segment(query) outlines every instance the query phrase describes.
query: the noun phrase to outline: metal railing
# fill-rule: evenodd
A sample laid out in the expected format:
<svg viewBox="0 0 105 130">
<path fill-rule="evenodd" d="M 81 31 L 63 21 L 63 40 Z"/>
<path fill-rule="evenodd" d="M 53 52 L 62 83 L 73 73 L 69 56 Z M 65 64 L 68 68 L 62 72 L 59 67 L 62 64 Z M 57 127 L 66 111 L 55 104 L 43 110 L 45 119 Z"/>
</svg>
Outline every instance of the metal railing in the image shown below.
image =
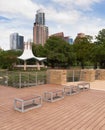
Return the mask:
<svg viewBox="0 0 105 130">
<path fill-rule="evenodd" d="M 73 82 L 85 80 L 83 78 L 84 73 L 83 75 L 83 72 L 81 70 L 67 70 L 67 80 L 65 81 L 69 82 Z"/>
<path fill-rule="evenodd" d="M 46 82 L 46 71 L 38 72 L 16 72 L 4 71 L 0 71 L 0 84 L 2 85 L 15 87 L 20 88 L 32 86 L 38 86 L 36 85 L 46 84 L 47 80 Z"/>
</svg>

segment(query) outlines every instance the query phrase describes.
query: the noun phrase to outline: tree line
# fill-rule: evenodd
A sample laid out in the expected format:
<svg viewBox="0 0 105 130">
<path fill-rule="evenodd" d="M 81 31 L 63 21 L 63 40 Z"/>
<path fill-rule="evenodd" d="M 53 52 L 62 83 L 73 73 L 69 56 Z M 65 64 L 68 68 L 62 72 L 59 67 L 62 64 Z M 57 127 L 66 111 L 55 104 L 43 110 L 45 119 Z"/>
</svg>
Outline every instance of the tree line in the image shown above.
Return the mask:
<svg viewBox="0 0 105 130">
<path fill-rule="evenodd" d="M 55 68 L 68 68 L 76 66 L 80 66 L 82 69 L 86 67 L 87 66 L 93 66 L 94 69 L 98 68 L 97 67 L 101 68 L 105 68 L 105 29 L 101 29 L 96 37 L 96 39 L 93 43 L 92 41 L 92 37 L 91 36 L 81 37 L 76 37 L 74 41 L 74 44 L 70 44 L 68 43 L 64 40 L 62 38 L 53 36 L 49 38 L 46 42 L 44 46 L 40 45 L 33 44 L 32 50 L 34 55 L 40 57 L 47 57 L 47 59 L 45 62 L 45 63 L 48 67 Z M 23 64 L 23 61 L 19 60 L 17 57 L 21 55 L 23 53 L 22 50 L 7 50 L 9 51 L 0 50 L 0 68 L 3 69 L 7 69 L 11 70 L 14 69 L 14 64 Z M 31 59 L 27 61 L 29 65 L 30 64 L 35 64 L 35 59 Z"/>
</svg>

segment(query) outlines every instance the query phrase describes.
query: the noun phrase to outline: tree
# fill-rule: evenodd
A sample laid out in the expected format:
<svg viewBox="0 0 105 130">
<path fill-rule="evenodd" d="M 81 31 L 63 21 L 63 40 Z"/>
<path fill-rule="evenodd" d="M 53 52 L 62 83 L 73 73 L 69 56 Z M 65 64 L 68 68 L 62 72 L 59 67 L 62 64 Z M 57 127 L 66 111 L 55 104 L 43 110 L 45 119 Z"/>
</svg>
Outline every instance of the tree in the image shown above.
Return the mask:
<svg viewBox="0 0 105 130">
<path fill-rule="evenodd" d="M 45 47 L 41 45 L 42 44 L 37 45 L 33 43 L 32 46 L 32 50 L 33 54 L 37 57 L 46 57 Z M 30 64 L 35 64 L 36 59 L 35 61 L 35 59 L 31 59 L 26 62 Z M 46 65 L 46 61 L 44 61 L 45 66 Z"/>
<path fill-rule="evenodd" d="M 96 37 L 96 44 L 104 44 L 105 46 L 105 29 L 102 29 L 102 31 L 101 29 Z"/>
<path fill-rule="evenodd" d="M 84 44 L 85 43 L 80 43 L 78 44 L 74 44 L 74 50 L 76 54 L 76 57 L 77 65 L 79 65 L 83 68 L 81 69 L 84 69 L 84 67 L 87 61 L 88 63 L 90 59 L 89 59 L 91 52 L 90 54 L 91 44 L 90 43 Z"/>
<path fill-rule="evenodd" d="M 96 56 L 99 64 L 100 68 L 105 68 L 105 29 L 102 29 L 102 31 L 101 29 L 96 37 L 96 42 L 95 42 L 97 46 Z"/>
<path fill-rule="evenodd" d="M 11 50 L 7 51 L 2 51 L 0 54 L 0 68 L 5 69 L 13 70 L 12 69 L 14 68 L 14 64 L 17 62 L 18 62 L 17 56 L 18 57 L 21 53 L 21 51 L 18 51 Z"/>
<path fill-rule="evenodd" d="M 44 47 L 45 47 L 46 51 L 46 55 L 48 63 L 48 65 L 54 68 L 55 67 L 66 67 L 70 65 L 71 64 L 72 64 L 74 57 L 72 49 L 73 48 L 69 46 L 71 45 L 65 41 L 61 38 L 59 37 L 53 36 L 49 38 L 46 43 Z"/>
<path fill-rule="evenodd" d="M 91 63 L 90 57 L 92 57 L 90 55 L 92 54 L 90 53 L 92 44 L 90 43 L 92 43 L 92 39 L 93 37 L 89 35 L 85 35 L 84 37 L 77 36 L 74 41 L 74 48 L 76 55 L 77 65 L 81 65 L 81 66 L 83 69 L 85 65 Z"/>
<path fill-rule="evenodd" d="M 32 50 L 34 55 L 38 57 L 45 57 L 45 52 L 44 45 L 43 47 L 40 43 L 40 45 L 32 44 Z"/>
<path fill-rule="evenodd" d="M 83 44 L 81 43 L 85 44 L 90 43 L 90 38 L 88 37 L 79 37 L 77 36 L 74 41 L 74 44 L 81 44 L 79 43 Z"/>
<path fill-rule="evenodd" d="M 87 61 L 90 62 L 93 67 L 94 65 L 94 69 L 96 69 L 98 65 L 98 46 L 97 45 L 93 43 L 94 44 L 90 44 L 89 48 L 87 48 L 88 50 L 88 55 L 87 53 L 88 56 Z"/>
<path fill-rule="evenodd" d="M 92 43 L 93 38 L 94 37 L 90 35 L 86 35 L 86 37 L 89 43 Z"/>
<path fill-rule="evenodd" d="M 99 66 L 99 67 L 103 69 L 104 68 L 105 70 L 105 45 L 102 44 L 98 45 L 96 44 L 94 52 L 94 57 L 96 58 L 93 58 L 97 61 L 96 62 Z"/>
</svg>

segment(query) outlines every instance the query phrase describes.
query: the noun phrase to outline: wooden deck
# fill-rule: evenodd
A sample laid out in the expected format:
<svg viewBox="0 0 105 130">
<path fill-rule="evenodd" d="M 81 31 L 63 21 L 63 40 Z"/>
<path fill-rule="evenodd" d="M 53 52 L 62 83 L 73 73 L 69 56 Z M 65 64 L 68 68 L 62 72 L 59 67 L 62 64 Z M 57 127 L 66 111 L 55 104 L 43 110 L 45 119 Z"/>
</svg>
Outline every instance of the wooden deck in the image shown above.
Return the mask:
<svg viewBox="0 0 105 130">
<path fill-rule="evenodd" d="M 50 90 L 54 88 L 62 88 L 62 86 L 56 85 L 51 85 L 47 84 L 49 85 L 41 85 L 37 87 L 33 87 L 21 89 L 19 89 L 8 87 L 0 86 L 0 130 L 105 130 L 105 91 L 93 90 L 91 90 L 83 92 L 70 96 L 65 96 L 64 99 L 58 101 L 53 103 L 45 102 L 44 101 L 42 107 L 31 110 L 24 113 L 19 112 L 15 110 L 14 110 L 13 106 L 14 98 L 19 97 L 26 96 L 32 94 L 43 95 L 43 94 L 46 90 Z"/>
</svg>

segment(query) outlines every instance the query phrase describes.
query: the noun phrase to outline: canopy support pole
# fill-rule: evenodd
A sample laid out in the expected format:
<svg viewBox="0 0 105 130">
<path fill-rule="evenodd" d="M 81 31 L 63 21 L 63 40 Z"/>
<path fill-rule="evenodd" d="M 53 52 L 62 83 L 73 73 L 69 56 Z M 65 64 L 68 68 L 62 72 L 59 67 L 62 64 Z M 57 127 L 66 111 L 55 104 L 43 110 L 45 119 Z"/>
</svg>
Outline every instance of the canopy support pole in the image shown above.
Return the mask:
<svg viewBox="0 0 105 130">
<path fill-rule="evenodd" d="M 26 60 L 24 60 L 24 70 L 26 70 Z"/>
</svg>

